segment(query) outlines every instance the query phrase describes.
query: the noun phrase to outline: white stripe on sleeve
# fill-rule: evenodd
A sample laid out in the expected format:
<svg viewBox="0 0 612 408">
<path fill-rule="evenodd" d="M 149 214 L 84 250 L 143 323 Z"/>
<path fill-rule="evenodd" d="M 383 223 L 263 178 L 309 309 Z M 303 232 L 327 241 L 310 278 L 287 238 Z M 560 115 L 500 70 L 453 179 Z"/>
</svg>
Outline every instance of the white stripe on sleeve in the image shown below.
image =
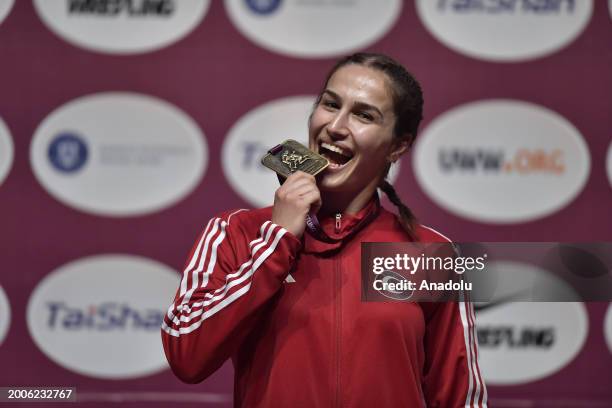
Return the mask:
<svg viewBox="0 0 612 408">
<path fill-rule="evenodd" d="M 252 254 L 255 255 L 257 251 L 268 243 L 273 231 L 278 227 L 272 243 L 253 261 L 253 257 L 248 261 L 242 264 L 239 270 L 227 276 L 226 284 L 212 294 L 206 294 L 205 297 L 211 296 L 209 300 L 202 302 L 202 308 L 188 316 L 181 316 L 180 321 L 188 321 L 201 314 L 201 318 L 185 327 L 178 326 L 178 330 L 171 328 L 164 322 L 162 325 L 163 330 L 170 335 L 178 337 L 182 334 L 190 333 L 200 327 L 204 320 L 212 316 L 232 303 L 250 290 L 252 279 L 250 279 L 263 262 L 273 253 L 282 237 L 287 231 L 283 228 L 270 223 L 268 220 L 261 228 L 262 234 L 269 223 L 270 225 L 264 242 L 253 247 Z M 227 296 L 228 291 L 233 287 L 242 283 L 246 282 L 243 286 Z M 204 312 L 205 307 L 210 305 L 217 300 L 219 302 Z M 250 268 L 243 275 L 243 273 L 250 264 Z M 177 323 L 176 319 L 172 319 L 172 323 Z M 236 277 L 236 279 L 230 279 Z"/>
<path fill-rule="evenodd" d="M 474 390 L 474 377 L 472 371 L 472 352 L 470 334 L 470 325 L 466 311 L 465 304 L 467 303 L 463 302 L 458 302 L 463 329 L 464 340 L 467 353 L 468 361 L 469 383 L 468 391 L 466 396 L 465 407 L 470 408 Z"/>
</svg>

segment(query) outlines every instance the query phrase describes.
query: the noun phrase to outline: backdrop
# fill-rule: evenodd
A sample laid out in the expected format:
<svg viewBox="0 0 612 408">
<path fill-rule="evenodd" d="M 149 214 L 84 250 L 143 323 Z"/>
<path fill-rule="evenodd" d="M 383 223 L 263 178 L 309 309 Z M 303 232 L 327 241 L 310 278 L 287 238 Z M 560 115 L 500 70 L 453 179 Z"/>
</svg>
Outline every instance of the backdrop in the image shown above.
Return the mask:
<svg viewBox="0 0 612 408">
<path fill-rule="evenodd" d="M 226 209 L 270 205 L 277 180 L 259 165 L 259 157 L 271 146 L 287 138 L 306 140 L 306 118 L 327 72 L 338 57 L 360 50 L 385 52 L 405 64 L 421 82 L 425 96 L 425 117 L 415 147 L 392 172 L 395 187 L 421 221 L 457 241 L 610 241 L 612 192 L 612 92 L 612 1 L 460 0 L 419 1 L 313 0 L 123 0 L 0 0 L 0 268 L 0 386 L 77 386 L 78 398 L 93 407 L 129 401 L 135 406 L 159 407 L 172 405 L 231 406 L 232 370 L 230 363 L 199 385 L 183 385 L 170 373 L 161 348 L 159 325 L 177 287 L 182 265 L 194 240 L 211 216 Z M 489 389 L 491 407 L 560 406 L 585 407 L 612 406 L 612 314 L 608 303 L 551 303 L 543 304 L 506 304 L 478 313 L 482 369 Z"/>
</svg>

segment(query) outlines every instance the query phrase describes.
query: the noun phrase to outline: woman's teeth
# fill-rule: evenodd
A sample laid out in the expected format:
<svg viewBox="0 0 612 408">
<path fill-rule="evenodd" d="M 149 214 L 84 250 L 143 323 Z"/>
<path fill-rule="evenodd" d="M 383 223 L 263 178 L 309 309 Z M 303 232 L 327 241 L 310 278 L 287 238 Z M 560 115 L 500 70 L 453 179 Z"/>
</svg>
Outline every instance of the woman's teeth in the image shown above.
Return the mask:
<svg viewBox="0 0 612 408">
<path fill-rule="evenodd" d="M 329 161 L 329 169 L 336 169 L 341 167 L 347 164 L 352 158 L 352 154 L 337 146 L 328 143 L 322 142 L 320 145 L 319 153 Z"/>
<path fill-rule="evenodd" d="M 346 157 L 350 159 L 351 157 L 350 153 L 346 152 L 342 149 L 336 146 L 323 142 L 320 146 L 326 149 L 337 153 Z"/>
</svg>

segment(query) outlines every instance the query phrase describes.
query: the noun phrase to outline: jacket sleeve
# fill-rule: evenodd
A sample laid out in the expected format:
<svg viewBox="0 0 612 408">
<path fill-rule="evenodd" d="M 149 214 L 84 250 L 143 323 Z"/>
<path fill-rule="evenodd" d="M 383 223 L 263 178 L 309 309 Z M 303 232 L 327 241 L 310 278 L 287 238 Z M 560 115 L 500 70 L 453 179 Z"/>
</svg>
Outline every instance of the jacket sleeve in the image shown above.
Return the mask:
<svg viewBox="0 0 612 408">
<path fill-rule="evenodd" d="M 162 324 L 162 342 L 167 359 L 175 375 L 184 382 L 195 383 L 202 381 L 216 370 L 232 355 L 253 326 L 263 306 L 281 287 L 290 270 L 301 244 L 299 240 L 283 228 L 269 221 L 264 222 L 255 236 L 250 237 L 240 225 L 240 215 L 249 216 L 236 211 L 211 219 L 194 246 L 188 259 L 174 301 L 169 307 Z"/>
<path fill-rule="evenodd" d="M 477 340 L 475 336 L 475 318 L 472 303 L 464 301 L 452 302 L 429 303 L 429 315 L 426 320 L 425 349 L 425 360 L 423 386 L 426 407 L 487 407 L 487 391 L 478 364 L 478 355 Z"/>
</svg>

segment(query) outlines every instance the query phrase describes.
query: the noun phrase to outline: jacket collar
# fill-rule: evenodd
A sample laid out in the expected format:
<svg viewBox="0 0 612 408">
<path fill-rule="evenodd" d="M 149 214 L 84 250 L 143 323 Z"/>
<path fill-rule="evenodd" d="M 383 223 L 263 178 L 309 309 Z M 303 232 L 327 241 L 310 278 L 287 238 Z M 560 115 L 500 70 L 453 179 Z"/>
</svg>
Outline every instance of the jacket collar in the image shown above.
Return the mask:
<svg viewBox="0 0 612 408">
<path fill-rule="evenodd" d="M 321 253 L 338 250 L 358 232 L 376 218 L 380 211 L 380 201 L 377 193 L 375 193 L 368 203 L 357 214 L 339 213 L 339 222 L 337 222 L 338 214 L 322 217 L 319 218 L 320 227 L 325 234 L 335 242 L 325 242 L 319 239 L 315 236 L 307 229 L 304 235 L 303 247 L 303 251 L 307 253 Z"/>
</svg>

